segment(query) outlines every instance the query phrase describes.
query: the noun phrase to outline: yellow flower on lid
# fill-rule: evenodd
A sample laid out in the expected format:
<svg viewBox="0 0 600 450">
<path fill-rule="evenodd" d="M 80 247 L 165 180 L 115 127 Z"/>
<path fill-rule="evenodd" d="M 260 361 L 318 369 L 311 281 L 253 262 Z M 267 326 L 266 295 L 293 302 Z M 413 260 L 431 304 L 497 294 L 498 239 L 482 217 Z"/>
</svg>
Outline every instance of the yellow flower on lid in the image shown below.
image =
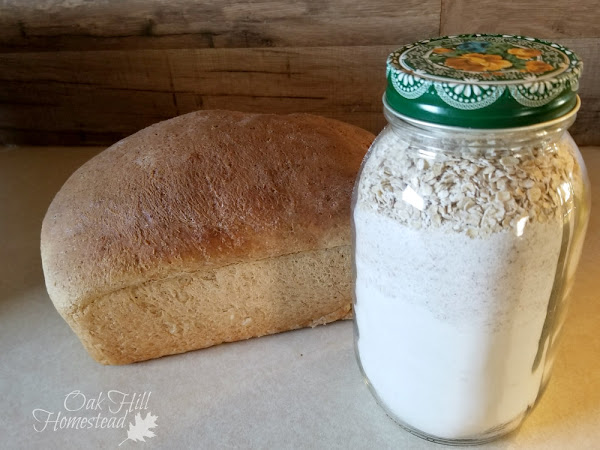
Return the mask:
<svg viewBox="0 0 600 450">
<path fill-rule="evenodd" d="M 513 55 L 520 59 L 528 60 L 541 55 L 543 53 L 539 50 L 534 49 L 518 48 L 512 48 L 508 50 L 508 53 Z"/>
<path fill-rule="evenodd" d="M 546 72 L 554 69 L 554 67 L 553 66 L 542 61 L 535 60 L 533 61 L 527 61 L 526 64 L 526 70 L 531 73 L 537 73 L 537 74 Z"/>
<path fill-rule="evenodd" d="M 480 72 L 487 71 L 498 71 L 512 66 L 511 62 L 503 59 L 500 55 L 491 54 L 470 53 L 459 56 L 461 57 L 447 58 L 444 65 L 460 70 Z"/>
</svg>

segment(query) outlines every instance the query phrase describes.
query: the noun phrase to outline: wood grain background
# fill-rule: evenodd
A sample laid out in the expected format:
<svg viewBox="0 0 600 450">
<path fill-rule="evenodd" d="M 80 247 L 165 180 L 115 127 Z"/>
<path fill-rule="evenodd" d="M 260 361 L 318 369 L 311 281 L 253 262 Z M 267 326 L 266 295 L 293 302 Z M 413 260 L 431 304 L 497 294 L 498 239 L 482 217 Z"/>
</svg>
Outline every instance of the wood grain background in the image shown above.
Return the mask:
<svg viewBox="0 0 600 450">
<path fill-rule="evenodd" d="M 557 41 L 574 49 L 586 61 L 581 85 L 582 109 L 571 132 L 580 145 L 600 144 L 600 85 L 596 74 L 600 72 L 600 0 L 580 0 L 574 9 L 568 1 L 495 2 L 488 0 L 372 0 L 239 1 L 147 0 L 5 0 L 0 5 L 0 143 L 78 145 L 109 144 L 150 124 L 193 110 L 218 108 L 263 112 L 310 112 L 347 121 L 377 133 L 384 123 L 380 98 L 385 85 L 385 58 L 390 51 L 408 42 L 439 35 L 473 32 L 526 34 Z"/>
</svg>

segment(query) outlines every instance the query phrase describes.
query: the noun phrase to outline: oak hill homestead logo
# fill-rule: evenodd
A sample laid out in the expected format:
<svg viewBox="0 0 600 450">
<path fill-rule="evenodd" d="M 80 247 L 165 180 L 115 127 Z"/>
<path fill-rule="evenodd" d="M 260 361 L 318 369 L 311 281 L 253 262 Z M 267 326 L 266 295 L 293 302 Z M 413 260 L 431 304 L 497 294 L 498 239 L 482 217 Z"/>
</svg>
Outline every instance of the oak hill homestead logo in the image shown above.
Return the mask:
<svg viewBox="0 0 600 450">
<path fill-rule="evenodd" d="M 130 440 L 136 442 L 140 441 L 145 442 L 145 438 L 151 438 L 156 436 L 152 429 L 157 427 L 157 416 L 152 414 L 148 409 L 151 392 L 135 393 L 128 393 L 115 390 L 111 390 L 105 393 L 101 392 L 96 396 L 87 396 L 79 390 L 74 390 L 66 395 L 61 410 L 53 411 L 37 408 L 32 411 L 34 422 L 33 427 L 36 432 L 56 431 L 70 429 L 78 430 L 93 429 L 125 429 L 126 421 L 128 425 L 126 436 L 119 446 Z"/>
</svg>

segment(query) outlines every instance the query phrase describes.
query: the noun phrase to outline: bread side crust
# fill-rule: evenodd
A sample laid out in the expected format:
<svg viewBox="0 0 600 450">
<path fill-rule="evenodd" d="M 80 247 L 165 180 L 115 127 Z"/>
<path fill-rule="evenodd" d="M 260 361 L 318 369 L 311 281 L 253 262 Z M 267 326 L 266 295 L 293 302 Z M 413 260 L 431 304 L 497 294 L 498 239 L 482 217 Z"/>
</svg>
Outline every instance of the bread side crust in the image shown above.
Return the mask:
<svg viewBox="0 0 600 450">
<path fill-rule="evenodd" d="M 302 252 L 189 273 L 183 273 L 164 279 L 152 280 L 86 301 L 85 306 L 72 311 L 60 311 L 92 357 L 101 363 L 114 365 L 125 364 L 208 347 L 226 342 L 231 342 L 305 327 L 318 325 L 349 317 L 352 309 L 351 246 L 345 245 L 332 248 Z"/>
</svg>

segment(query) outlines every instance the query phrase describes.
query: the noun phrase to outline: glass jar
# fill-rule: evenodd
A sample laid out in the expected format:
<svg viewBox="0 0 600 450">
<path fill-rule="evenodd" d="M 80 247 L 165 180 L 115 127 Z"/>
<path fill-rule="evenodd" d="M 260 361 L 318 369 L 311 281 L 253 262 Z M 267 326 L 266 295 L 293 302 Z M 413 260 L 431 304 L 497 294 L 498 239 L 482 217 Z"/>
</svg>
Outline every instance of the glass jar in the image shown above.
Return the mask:
<svg viewBox="0 0 600 450">
<path fill-rule="evenodd" d="M 484 35 L 466 35 L 424 41 L 401 49 L 388 58 L 388 88 L 384 97 L 384 110 L 388 123 L 365 156 L 355 187 L 352 208 L 355 278 L 355 349 L 362 373 L 375 398 L 395 421 L 417 435 L 441 443 L 483 443 L 516 429 L 537 401 L 549 378 L 586 229 L 590 207 L 589 184 L 581 154 L 566 129 L 573 123 L 580 103 L 573 88 L 581 71 L 581 61 L 564 47 L 528 38 Z M 494 85 L 496 100 L 479 108 L 461 109 L 444 98 L 444 91 L 475 95 L 475 103 Z M 523 104 L 515 93 L 523 86 L 527 93 L 538 82 L 546 92 L 561 82 L 560 92 L 541 105 Z M 566 56 L 567 69 L 541 72 L 518 72 L 521 63 L 503 55 L 521 56 L 525 68 L 557 67 L 554 51 Z M 468 58 L 494 62 L 492 77 Z M 397 85 L 423 90 L 422 95 L 403 96 Z M 424 65 L 404 55 L 422 47 Z M 431 73 L 438 66 L 456 69 L 450 82 L 447 74 Z"/>
</svg>

